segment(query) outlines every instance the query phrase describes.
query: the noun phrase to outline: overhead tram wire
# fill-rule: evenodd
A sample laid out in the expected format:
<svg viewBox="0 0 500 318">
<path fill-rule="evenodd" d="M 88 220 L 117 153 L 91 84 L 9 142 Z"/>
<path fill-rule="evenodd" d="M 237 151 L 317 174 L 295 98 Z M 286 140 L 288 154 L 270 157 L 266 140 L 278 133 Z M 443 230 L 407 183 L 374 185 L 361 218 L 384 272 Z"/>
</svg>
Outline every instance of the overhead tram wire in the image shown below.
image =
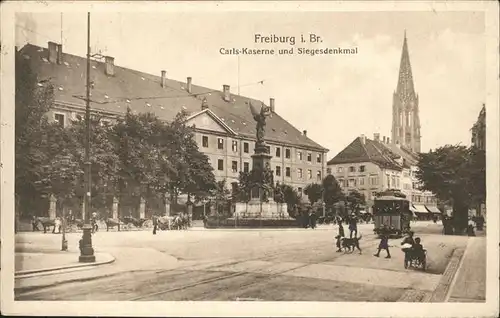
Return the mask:
<svg viewBox="0 0 500 318">
<path fill-rule="evenodd" d="M 107 104 L 118 103 L 123 102 L 128 100 L 131 101 L 135 100 L 162 99 L 185 98 L 193 97 L 198 98 L 198 97 L 213 93 L 220 92 L 219 90 L 210 90 L 205 92 L 197 93 L 192 93 L 188 95 L 162 96 L 150 96 L 128 97 L 124 97 L 111 101 L 101 102 L 101 104 Z M 260 81 L 246 84 L 240 86 L 243 87 L 250 86 L 254 85 L 263 84 L 265 80 Z M 169 87 L 173 92 L 173 90 L 181 92 L 185 92 L 184 90 L 180 90 L 175 88 Z M 156 82 L 150 78 L 149 80 Z"/>
<path fill-rule="evenodd" d="M 54 41 L 54 36 L 49 36 L 45 34 L 41 33 L 38 32 L 21 25 L 17 24 L 15 24 L 15 26 L 20 28 L 24 30 L 35 34 L 43 37 L 52 41 Z"/>
<path fill-rule="evenodd" d="M 198 93 L 192 93 L 188 95 L 164 96 L 150 96 L 122 98 L 116 100 L 110 101 L 104 101 L 104 102 L 91 99 L 90 98 L 90 102 L 98 104 L 110 104 L 136 100 L 161 99 L 184 98 L 192 97 L 197 98 L 208 94 L 220 92 L 221 91 L 216 89 Z M 47 39 L 54 41 L 54 37 L 43 34 L 18 24 L 16 24 L 17 27 L 41 36 Z M 264 85 L 265 79 L 260 81 L 239 85 L 239 88 L 251 86 L 256 85 Z M 160 84 L 160 81 L 146 77 L 142 76 L 140 77 L 146 80 L 150 81 L 156 84 Z M 133 73 L 138 76 L 139 76 L 138 72 L 127 68 L 122 68 L 120 69 Z M 72 95 L 72 97 L 86 101 L 85 96 L 81 95 Z M 181 92 L 185 92 L 185 90 L 182 90 L 171 87 L 168 87 L 172 90 L 175 90 Z M 243 120 L 241 117 L 233 114 L 234 116 L 239 118 Z M 212 106 L 216 108 L 220 108 L 216 105 Z"/>
</svg>

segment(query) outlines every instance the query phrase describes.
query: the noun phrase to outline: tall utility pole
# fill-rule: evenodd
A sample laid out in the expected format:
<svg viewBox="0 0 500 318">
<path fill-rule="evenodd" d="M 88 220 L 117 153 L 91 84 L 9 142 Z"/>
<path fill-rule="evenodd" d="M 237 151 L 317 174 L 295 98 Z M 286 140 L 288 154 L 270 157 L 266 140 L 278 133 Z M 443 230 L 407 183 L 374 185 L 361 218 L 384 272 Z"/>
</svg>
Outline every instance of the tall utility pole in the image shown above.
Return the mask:
<svg viewBox="0 0 500 318">
<path fill-rule="evenodd" d="M 90 139 L 91 135 L 90 116 L 90 45 L 90 13 L 89 11 L 87 20 L 88 25 L 87 40 L 87 62 L 86 85 L 86 112 L 85 117 L 86 127 L 85 150 L 85 183 L 84 206 L 84 222 L 82 239 L 80 241 L 80 251 L 79 262 L 84 262 L 86 263 L 95 262 L 94 250 L 92 246 L 91 228 L 90 221 L 91 193 L 91 173 L 90 150 Z"/>
</svg>

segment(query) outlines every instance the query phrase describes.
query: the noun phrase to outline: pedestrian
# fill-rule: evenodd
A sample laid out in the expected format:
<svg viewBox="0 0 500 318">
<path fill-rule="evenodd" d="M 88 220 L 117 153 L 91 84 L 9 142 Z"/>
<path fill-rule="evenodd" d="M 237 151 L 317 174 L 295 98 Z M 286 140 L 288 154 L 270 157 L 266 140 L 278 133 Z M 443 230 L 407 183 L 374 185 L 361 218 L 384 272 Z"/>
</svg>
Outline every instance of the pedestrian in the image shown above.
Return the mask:
<svg viewBox="0 0 500 318">
<path fill-rule="evenodd" d="M 342 219 L 340 217 L 337 219 L 338 227 L 338 235 L 341 237 L 345 237 L 345 236 Z"/>
<path fill-rule="evenodd" d="M 374 255 L 374 256 L 379 257 L 380 252 L 382 249 L 386 250 L 387 254 L 386 258 L 391 258 L 389 247 L 388 243 L 389 235 L 386 225 L 385 224 L 380 233 L 380 237 L 381 239 L 379 244 L 377 253 L 375 254 Z"/>
<path fill-rule="evenodd" d="M 357 222 L 358 222 L 356 217 L 354 213 L 353 212 L 351 216 L 349 219 L 349 224 L 350 238 L 352 238 L 354 232 L 354 237 L 357 237 Z"/>
<path fill-rule="evenodd" d="M 409 263 L 410 263 L 410 254 L 412 251 L 413 247 L 415 243 L 413 236 L 414 232 L 413 231 L 409 231 L 406 236 L 401 243 L 402 249 L 402 250 L 405 254 L 404 262 L 405 266 L 405 268 L 407 268 Z"/>
<path fill-rule="evenodd" d="M 91 216 L 92 233 L 96 232 L 98 230 L 97 219 L 97 213 L 94 211 Z"/>
<path fill-rule="evenodd" d="M 309 222 L 308 218 L 308 214 L 307 210 L 303 209 L 301 209 L 301 213 L 302 223 L 303 227 L 307 229 Z"/>
<path fill-rule="evenodd" d="M 469 218 L 467 229 L 467 235 L 470 236 L 476 236 L 474 231 L 474 227 L 475 223 L 472 219 L 473 218 Z"/>
<path fill-rule="evenodd" d="M 316 222 L 317 218 L 316 213 L 312 210 L 311 209 L 309 217 L 310 225 L 312 229 L 315 229 L 316 226 Z"/>
<path fill-rule="evenodd" d="M 61 231 L 61 219 L 58 217 L 57 216 L 54 222 L 54 227 L 52 233 L 55 233 L 56 232 L 56 228 L 58 229 L 58 233 L 62 232 Z"/>
<path fill-rule="evenodd" d="M 38 231 L 39 231 L 38 224 L 39 222 L 36 216 L 33 216 L 32 219 L 32 228 L 33 232 Z"/>
<path fill-rule="evenodd" d="M 158 219 L 156 215 L 153 215 L 152 219 L 153 223 L 153 235 L 157 235 L 156 234 L 158 223 Z"/>
</svg>

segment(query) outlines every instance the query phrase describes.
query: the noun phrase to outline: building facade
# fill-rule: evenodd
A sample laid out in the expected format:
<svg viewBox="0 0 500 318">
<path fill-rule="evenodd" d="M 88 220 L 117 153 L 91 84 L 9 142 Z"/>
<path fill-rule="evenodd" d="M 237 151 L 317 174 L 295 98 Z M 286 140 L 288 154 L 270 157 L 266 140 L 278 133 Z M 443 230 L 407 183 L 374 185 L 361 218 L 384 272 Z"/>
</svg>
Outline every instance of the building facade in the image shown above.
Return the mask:
<svg viewBox="0 0 500 318">
<path fill-rule="evenodd" d="M 249 108 L 249 102 L 259 106 L 260 101 L 230 93 L 230 85 L 223 85 L 221 91 L 194 85 L 191 76 L 184 82 L 169 79 L 166 71 L 160 71 L 161 77 L 121 67 L 115 65 L 113 57 L 106 56 L 103 61 L 91 60 L 91 112 L 112 124 L 130 108 L 133 114 L 150 112 L 167 122 L 171 120 L 182 110 L 189 113 L 188 124 L 195 126 L 195 137 L 200 150 L 207 155 L 213 167 L 217 181 L 226 180 L 226 185 L 230 190 L 232 182 L 238 182 L 239 171 L 251 171 L 256 132 L 255 122 Z M 271 115 L 267 120 L 266 131 L 266 140 L 272 156 L 271 165 L 275 180 L 290 185 L 302 193 L 306 185 L 321 181 L 326 171 L 326 153 L 329 151 L 309 138 L 306 131 L 299 131 L 276 112 L 274 99 L 270 97 L 269 104 Z M 48 119 L 57 122 L 62 126 L 70 125 L 72 121 L 84 117 L 85 109 L 85 94 L 86 58 L 63 53 L 61 45 L 50 41 L 47 48 L 27 44 L 19 51 L 20 57 L 28 60 L 39 79 L 39 86 L 43 85 L 45 79 L 50 79 L 55 88 L 55 98 L 54 107 L 47 113 Z"/>
<path fill-rule="evenodd" d="M 421 150 L 420 121 L 419 116 L 419 98 L 415 91 L 412 72 L 409 55 L 407 40 L 405 31 L 397 86 L 396 90 L 393 94 L 393 106 L 392 135 L 392 139 L 394 143 L 404 146 L 414 152 L 419 153 Z"/>
<path fill-rule="evenodd" d="M 367 212 L 372 212 L 373 202 L 376 192 L 392 189 L 400 190 L 412 204 L 412 210 L 417 214 L 439 213 L 435 196 L 431 192 L 419 190 L 420 185 L 416 175 L 418 159 L 414 153 L 397 144 L 391 143 L 389 138 L 380 139 L 380 133 L 375 133 L 373 141 L 362 135 L 357 138 L 337 155 L 327 163 L 328 170 L 337 180 L 346 195 L 351 191 L 356 190 L 365 196 Z"/>
</svg>

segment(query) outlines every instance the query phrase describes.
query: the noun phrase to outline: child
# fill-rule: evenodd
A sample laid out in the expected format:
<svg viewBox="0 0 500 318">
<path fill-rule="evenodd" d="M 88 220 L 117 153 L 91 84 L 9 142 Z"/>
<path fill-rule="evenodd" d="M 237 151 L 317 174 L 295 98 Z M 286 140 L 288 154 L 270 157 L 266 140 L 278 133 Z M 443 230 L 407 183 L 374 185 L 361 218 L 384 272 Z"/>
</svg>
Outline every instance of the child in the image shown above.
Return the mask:
<svg viewBox="0 0 500 318">
<path fill-rule="evenodd" d="M 376 254 L 374 254 L 374 256 L 379 257 L 380 251 L 383 249 L 385 249 L 387 253 L 386 259 L 387 258 L 391 258 L 391 254 L 390 256 L 388 241 L 389 237 L 387 229 L 385 225 L 384 226 L 380 234 L 381 240 L 379 244 L 378 250 Z"/>
<path fill-rule="evenodd" d="M 339 235 L 338 235 L 335 237 L 336 241 L 337 251 L 335 252 L 341 252 L 341 245 L 342 237 Z"/>
</svg>

